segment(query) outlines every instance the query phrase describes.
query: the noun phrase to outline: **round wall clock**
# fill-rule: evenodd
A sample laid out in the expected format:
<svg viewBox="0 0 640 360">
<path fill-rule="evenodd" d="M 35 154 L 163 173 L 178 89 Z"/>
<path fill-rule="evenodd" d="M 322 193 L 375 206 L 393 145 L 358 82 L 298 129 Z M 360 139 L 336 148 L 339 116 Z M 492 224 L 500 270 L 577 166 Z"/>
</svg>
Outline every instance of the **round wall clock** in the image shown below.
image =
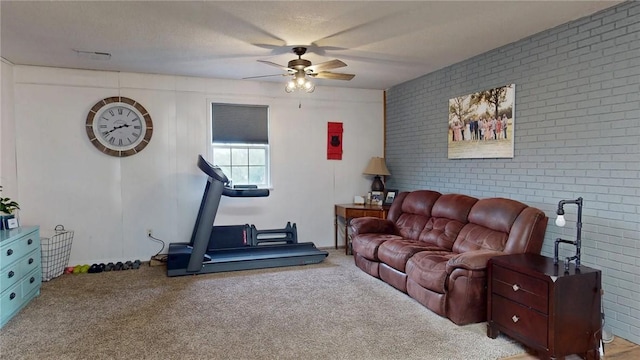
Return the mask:
<svg viewBox="0 0 640 360">
<path fill-rule="evenodd" d="M 90 109 L 86 122 L 86 132 L 92 144 L 102 152 L 108 155 L 119 157 L 124 157 L 136 154 L 146 147 L 152 137 L 153 129 L 152 119 L 144 107 L 132 99 L 125 97 L 110 97 L 99 101 Z"/>
</svg>

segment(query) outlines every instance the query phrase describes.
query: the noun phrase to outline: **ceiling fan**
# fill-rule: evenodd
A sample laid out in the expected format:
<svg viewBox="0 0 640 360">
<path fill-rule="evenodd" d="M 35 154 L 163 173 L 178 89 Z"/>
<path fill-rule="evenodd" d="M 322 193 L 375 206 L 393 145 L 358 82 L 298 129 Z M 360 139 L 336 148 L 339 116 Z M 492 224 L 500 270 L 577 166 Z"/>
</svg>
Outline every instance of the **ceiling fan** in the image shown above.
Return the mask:
<svg viewBox="0 0 640 360">
<path fill-rule="evenodd" d="M 324 62 L 314 65 L 308 60 L 301 58 L 306 52 L 308 48 L 301 46 L 296 46 L 291 50 L 299 57 L 288 62 L 287 66 L 280 65 L 266 60 L 258 60 L 259 62 L 282 69 L 287 73 L 281 74 L 257 76 L 244 78 L 245 79 L 257 78 L 275 76 L 291 76 L 294 78 L 288 82 L 284 90 L 289 93 L 297 89 L 303 90 L 312 93 L 316 86 L 305 77 L 338 80 L 350 80 L 356 75 L 352 74 L 337 73 L 326 71 L 327 70 L 348 66 L 343 62 L 336 59 Z"/>
</svg>

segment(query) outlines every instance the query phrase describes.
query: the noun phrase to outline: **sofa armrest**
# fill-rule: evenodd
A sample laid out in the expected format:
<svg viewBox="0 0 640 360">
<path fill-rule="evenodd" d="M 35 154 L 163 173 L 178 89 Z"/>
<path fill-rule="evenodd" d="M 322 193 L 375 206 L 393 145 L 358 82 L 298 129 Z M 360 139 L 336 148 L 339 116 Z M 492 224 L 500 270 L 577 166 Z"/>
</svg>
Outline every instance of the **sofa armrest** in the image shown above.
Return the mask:
<svg viewBox="0 0 640 360">
<path fill-rule="evenodd" d="M 454 269 L 460 268 L 473 271 L 476 270 L 485 270 L 489 259 L 493 257 L 506 254 L 504 252 L 491 250 L 478 250 L 476 251 L 471 251 L 459 254 L 449 259 L 446 265 L 447 273 L 451 273 Z"/>
<path fill-rule="evenodd" d="M 350 219 L 350 234 L 353 236 L 360 234 L 367 233 L 390 234 L 397 234 L 397 230 L 395 224 L 391 220 L 383 219 L 372 217 L 362 217 L 358 218 Z"/>
</svg>

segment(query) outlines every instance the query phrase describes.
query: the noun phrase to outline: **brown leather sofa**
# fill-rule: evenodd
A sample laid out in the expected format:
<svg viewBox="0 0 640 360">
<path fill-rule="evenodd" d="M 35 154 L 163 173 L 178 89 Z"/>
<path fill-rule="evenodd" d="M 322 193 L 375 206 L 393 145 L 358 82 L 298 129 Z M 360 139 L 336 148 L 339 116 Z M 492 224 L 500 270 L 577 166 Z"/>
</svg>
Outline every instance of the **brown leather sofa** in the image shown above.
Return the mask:
<svg viewBox="0 0 640 360">
<path fill-rule="evenodd" d="M 499 255 L 518 253 L 540 253 L 548 220 L 542 211 L 519 202 L 504 198 L 479 199 L 461 194 L 447 194 L 426 190 L 399 193 L 389 210 L 387 219 L 364 217 L 350 220 L 350 228 L 355 264 L 365 272 L 382 280 L 410 296 L 426 307 L 460 325 L 486 321 L 487 281 L 486 265 L 489 258 Z"/>
</svg>

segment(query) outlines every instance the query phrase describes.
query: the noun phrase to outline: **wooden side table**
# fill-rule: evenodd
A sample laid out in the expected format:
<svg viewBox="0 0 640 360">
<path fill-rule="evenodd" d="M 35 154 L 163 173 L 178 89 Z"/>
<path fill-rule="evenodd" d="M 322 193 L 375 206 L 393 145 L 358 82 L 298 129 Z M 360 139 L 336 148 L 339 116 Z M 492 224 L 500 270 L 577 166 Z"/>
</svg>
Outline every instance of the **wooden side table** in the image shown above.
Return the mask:
<svg viewBox="0 0 640 360">
<path fill-rule="evenodd" d="M 347 255 L 351 254 L 350 238 L 348 232 L 349 223 L 351 219 L 361 217 L 374 217 L 382 219 L 385 219 L 390 206 L 384 206 L 364 204 L 365 205 L 349 204 L 335 204 L 335 219 L 334 234 L 335 248 L 338 249 L 338 219 L 343 218 L 345 222 L 345 241 L 346 253 Z"/>
<path fill-rule="evenodd" d="M 558 265 L 553 265 L 553 259 L 535 254 L 515 254 L 495 257 L 489 261 L 488 274 L 488 319 L 487 336 L 495 339 L 500 331 L 538 352 L 538 356 L 543 359 L 563 358 L 568 355 L 577 354 L 586 359 L 599 359 L 599 347 L 601 336 L 601 271 L 583 266 L 577 269 L 571 264 L 566 273 L 561 259 Z"/>
</svg>

